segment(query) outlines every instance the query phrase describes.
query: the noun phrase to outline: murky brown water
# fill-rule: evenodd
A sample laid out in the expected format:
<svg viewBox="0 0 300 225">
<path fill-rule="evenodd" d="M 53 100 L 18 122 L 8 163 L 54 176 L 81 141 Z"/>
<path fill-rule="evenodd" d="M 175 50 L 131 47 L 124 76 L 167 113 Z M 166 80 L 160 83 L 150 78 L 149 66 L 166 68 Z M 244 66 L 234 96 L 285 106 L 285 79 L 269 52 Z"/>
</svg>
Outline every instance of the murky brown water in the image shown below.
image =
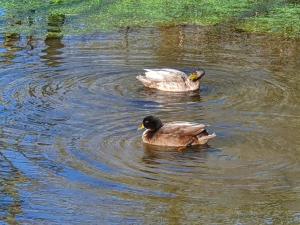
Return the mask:
<svg viewBox="0 0 300 225">
<path fill-rule="evenodd" d="M 0 219 L 6 223 L 83 224 L 273 224 L 300 224 L 300 74 L 300 41 L 230 32 L 222 28 L 180 27 L 142 29 L 75 37 L 48 38 L 44 40 L 25 36 L 7 34 L 0 36 L 0 98 L 1 104 L 0 125 Z M 141 142 L 141 133 L 136 130 L 143 117 L 149 114 L 157 115 L 165 121 L 182 120 L 211 124 L 210 129 L 219 136 L 206 147 L 196 147 L 182 153 L 157 147 L 144 146 Z M 134 77 L 145 68 L 156 68 L 170 67 L 189 71 L 196 67 L 204 68 L 208 74 L 203 80 L 200 95 L 170 94 L 145 89 Z"/>
</svg>

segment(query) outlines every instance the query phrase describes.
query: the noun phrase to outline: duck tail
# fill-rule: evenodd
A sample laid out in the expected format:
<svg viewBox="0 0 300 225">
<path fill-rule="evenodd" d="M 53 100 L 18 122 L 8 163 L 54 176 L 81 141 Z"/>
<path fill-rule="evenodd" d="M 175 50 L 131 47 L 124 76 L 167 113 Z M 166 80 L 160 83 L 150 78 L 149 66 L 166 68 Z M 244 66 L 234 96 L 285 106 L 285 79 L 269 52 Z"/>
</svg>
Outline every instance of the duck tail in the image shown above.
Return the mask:
<svg viewBox="0 0 300 225">
<path fill-rule="evenodd" d="M 144 81 L 142 80 L 145 80 L 143 75 L 139 75 L 135 77 L 137 78 L 135 79 L 137 79 L 142 82 Z"/>
<path fill-rule="evenodd" d="M 136 75 L 136 79 L 137 79 L 143 83 L 147 82 L 147 79 L 144 78 L 146 77 L 142 75 L 138 75 L 137 77 Z"/>
<path fill-rule="evenodd" d="M 202 145 L 207 143 L 210 139 L 212 139 L 216 137 L 216 134 L 214 133 L 210 134 L 205 130 L 203 130 L 198 136 L 197 134 L 198 142 L 198 143 Z"/>
<path fill-rule="evenodd" d="M 139 76 L 136 76 L 136 80 L 137 79 L 142 83 L 143 83 L 144 86 L 149 87 L 151 86 L 152 82 L 148 80 L 145 76 L 141 75 L 137 75 Z"/>
</svg>

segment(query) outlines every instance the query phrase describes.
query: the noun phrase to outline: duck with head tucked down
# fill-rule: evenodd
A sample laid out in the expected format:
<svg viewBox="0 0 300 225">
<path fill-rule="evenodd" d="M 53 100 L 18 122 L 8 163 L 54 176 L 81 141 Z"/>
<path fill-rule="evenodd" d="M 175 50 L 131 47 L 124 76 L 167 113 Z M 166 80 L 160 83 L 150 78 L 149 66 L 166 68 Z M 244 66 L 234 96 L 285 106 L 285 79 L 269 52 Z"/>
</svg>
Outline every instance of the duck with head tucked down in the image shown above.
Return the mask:
<svg viewBox="0 0 300 225">
<path fill-rule="evenodd" d="M 143 119 L 142 126 L 141 124 L 140 129 L 146 128 L 143 134 L 142 139 L 144 143 L 155 145 L 163 146 L 184 147 L 188 147 L 194 145 L 203 145 L 207 143 L 212 138 L 216 137 L 216 133 L 209 134 L 206 129 L 207 125 L 188 122 L 172 122 L 163 124 L 159 118 L 152 116 L 148 116 Z"/>
<path fill-rule="evenodd" d="M 189 76 L 185 73 L 181 71 L 174 69 L 166 68 L 161 69 L 145 69 L 145 75 L 138 75 L 136 78 L 143 83 L 143 85 L 149 88 L 159 89 L 163 91 L 178 92 L 194 91 L 199 90 L 200 86 L 200 79 L 205 75 L 205 71 L 200 69 L 190 74 Z"/>
</svg>

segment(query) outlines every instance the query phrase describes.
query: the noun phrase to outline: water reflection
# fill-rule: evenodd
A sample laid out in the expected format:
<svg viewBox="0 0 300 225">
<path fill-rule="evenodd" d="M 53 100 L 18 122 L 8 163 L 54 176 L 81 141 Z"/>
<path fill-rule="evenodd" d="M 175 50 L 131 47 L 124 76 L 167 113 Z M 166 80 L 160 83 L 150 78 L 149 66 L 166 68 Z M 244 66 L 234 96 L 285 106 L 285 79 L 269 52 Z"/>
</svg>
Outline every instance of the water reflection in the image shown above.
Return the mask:
<svg viewBox="0 0 300 225">
<path fill-rule="evenodd" d="M 64 15 L 51 15 L 48 21 L 48 31 L 43 43 L 34 36 L 3 38 L 2 50 L 20 46 L 12 52 L 14 59 L 1 71 L 1 98 L 6 105 L 1 107 L 0 119 L 5 135 L 0 137 L 2 147 L 0 151 L 1 167 L 1 219 L 27 223 L 34 219 L 48 223 L 76 223 L 101 221 L 105 224 L 153 224 L 157 223 L 170 224 L 200 223 L 205 224 L 299 224 L 299 140 L 298 136 L 300 127 L 298 73 L 299 69 L 299 41 L 225 31 L 219 27 L 212 28 L 192 27 L 188 26 L 144 29 L 130 29 L 125 32 L 108 33 L 76 37 L 62 37 L 61 32 L 65 22 Z M 210 130 L 217 132 L 217 138 L 207 146 L 191 148 L 185 152 L 141 144 L 141 134 L 135 130 L 144 116 L 152 113 L 167 121 L 182 120 L 211 124 Z M 134 77 L 145 68 L 167 66 L 174 67 L 188 72 L 195 67 L 203 67 L 207 73 L 202 82 L 200 92 L 184 93 L 168 93 L 144 88 Z"/>
<path fill-rule="evenodd" d="M 20 49 L 19 44 L 20 39 L 20 35 L 16 33 L 6 33 L 8 34 L 4 34 L 4 39 L 3 44 L 4 52 L 2 55 L 3 59 L 4 57 L 3 62 L 6 64 L 12 64 L 14 59 L 16 58 L 16 55 Z"/>
<path fill-rule="evenodd" d="M 5 15 L 5 11 L 1 8 L 0 9 L 0 17 L 4 16 Z"/>
<path fill-rule="evenodd" d="M 5 143 L 1 143 L 0 156 L 0 201 L 1 202 L 0 207 L 0 220 L 7 222 L 9 224 L 17 224 L 17 220 L 16 217 L 20 214 L 22 214 L 22 201 L 19 192 L 19 185 L 25 181 L 24 177 L 20 173 L 20 172 L 14 165 L 11 159 L 7 158 L 3 152 L 7 146 L 5 146 Z M 3 138 L 2 132 L 0 137 Z"/>
<path fill-rule="evenodd" d="M 47 33 L 45 41 L 44 41 L 47 47 L 42 51 L 46 54 L 41 57 L 46 61 L 46 62 L 48 66 L 55 67 L 59 66 L 62 62 L 61 63 L 62 58 L 61 56 L 62 52 L 61 49 L 65 47 L 62 41 L 63 37 L 62 30 L 65 20 L 65 15 L 59 14 L 52 14 L 48 16 L 48 24 Z"/>
<path fill-rule="evenodd" d="M 177 92 L 179 93 L 174 93 L 166 92 L 158 90 L 147 88 L 142 88 L 141 93 L 145 99 L 155 101 L 155 102 L 168 104 L 169 103 L 182 103 L 199 102 L 202 100 L 201 99 L 199 91 L 198 91 L 183 93 Z"/>
<path fill-rule="evenodd" d="M 17 53 L 18 54 L 22 56 L 22 52 L 24 49 L 28 51 L 27 53 L 30 54 L 30 52 L 34 49 L 36 42 L 34 35 L 31 34 L 26 36 L 22 36 L 18 33 L 16 32 L 14 33 L 8 33 L 0 34 L 2 40 L 0 51 L 0 62 L 2 62 L 7 65 L 14 63 L 14 61 L 17 57 Z M 11 18 L 8 22 L 9 26 L 14 27 L 17 25 L 20 25 L 23 21 L 23 23 L 27 23 L 30 28 L 33 25 L 34 21 L 32 17 L 32 14 L 22 21 L 20 18 L 15 17 Z M 34 10 L 31 10 L 32 13 L 34 13 Z"/>
<path fill-rule="evenodd" d="M 178 63 L 182 61 L 184 56 L 184 48 L 185 38 L 184 27 L 182 26 L 177 26 L 175 27 L 163 27 L 159 28 L 159 37 L 158 46 L 156 47 L 155 54 L 157 54 L 157 58 L 159 63 L 159 65 L 164 66 L 172 67 L 178 65 Z"/>
</svg>

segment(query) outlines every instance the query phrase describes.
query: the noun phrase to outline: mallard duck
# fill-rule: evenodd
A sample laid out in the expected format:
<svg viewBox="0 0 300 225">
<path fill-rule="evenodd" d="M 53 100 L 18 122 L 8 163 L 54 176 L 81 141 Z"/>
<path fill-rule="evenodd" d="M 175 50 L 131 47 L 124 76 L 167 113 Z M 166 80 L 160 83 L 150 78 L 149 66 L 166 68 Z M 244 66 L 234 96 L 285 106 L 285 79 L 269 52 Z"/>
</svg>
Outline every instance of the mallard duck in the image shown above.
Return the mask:
<svg viewBox="0 0 300 225">
<path fill-rule="evenodd" d="M 144 84 L 143 85 L 149 88 L 153 88 L 165 91 L 179 92 L 192 91 L 198 90 L 200 87 L 200 80 L 205 74 L 205 70 L 198 70 L 190 74 L 189 76 L 185 73 L 181 71 L 173 69 L 166 68 L 162 69 L 145 69 L 145 74 L 135 77 Z"/>
<path fill-rule="evenodd" d="M 206 125 L 188 122 L 172 122 L 163 124 L 159 118 L 152 116 L 148 116 L 143 119 L 142 125 L 138 128 L 141 129 L 146 128 L 142 136 L 142 142 L 154 145 L 167 146 L 182 147 L 186 147 L 194 145 L 202 145 L 207 143 L 208 141 L 216 136 L 215 133 L 211 134 L 208 133 L 205 128 L 207 127 Z"/>
</svg>

